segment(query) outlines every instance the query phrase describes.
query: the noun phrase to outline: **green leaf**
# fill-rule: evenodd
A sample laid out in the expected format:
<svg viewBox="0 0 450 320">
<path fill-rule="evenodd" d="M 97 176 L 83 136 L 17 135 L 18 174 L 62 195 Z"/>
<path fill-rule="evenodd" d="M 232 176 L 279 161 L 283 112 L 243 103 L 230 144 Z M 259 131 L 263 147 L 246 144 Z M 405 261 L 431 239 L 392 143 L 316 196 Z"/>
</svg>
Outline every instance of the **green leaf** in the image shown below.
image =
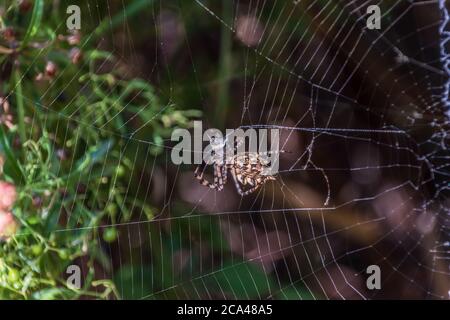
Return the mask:
<svg viewBox="0 0 450 320">
<path fill-rule="evenodd" d="M 24 102 L 22 90 L 22 79 L 20 75 L 20 73 L 18 69 L 17 68 L 14 72 L 15 84 L 15 91 L 16 101 L 18 112 L 18 118 L 19 136 L 22 144 L 23 144 L 27 141 L 26 137 L 25 120 L 25 115 Z"/>
<path fill-rule="evenodd" d="M 125 265 L 115 274 L 114 278 L 114 282 L 122 299 L 139 299 L 151 294 L 153 285 L 151 274 L 151 267 L 147 266 L 137 266 Z"/>
<path fill-rule="evenodd" d="M 13 152 L 11 148 L 5 132 L 2 125 L 0 127 L 0 148 L 1 152 L 5 155 L 6 159 L 4 166 L 4 172 L 13 179 L 16 183 L 25 181 L 24 174 L 20 164 Z"/>
<path fill-rule="evenodd" d="M 103 141 L 100 145 L 92 147 L 86 154 L 84 157 L 77 161 L 75 168 L 71 173 L 61 179 L 67 179 L 67 183 L 74 183 L 73 179 L 78 180 L 80 174 L 86 170 L 90 168 L 95 164 L 103 161 L 105 156 L 114 145 L 114 139 L 108 139 L 110 140 Z"/>
<path fill-rule="evenodd" d="M 46 214 L 45 217 L 45 226 L 43 234 L 46 236 L 48 236 L 53 232 L 58 229 L 58 222 L 60 218 L 61 209 L 63 204 L 59 201 L 57 201 L 54 206 L 52 206 Z"/>
<path fill-rule="evenodd" d="M 127 5 L 122 11 L 111 18 L 103 20 L 100 24 L 96 29 L 94 33 L 94 37 L 98 37 L 109 31 L 119 25 L 123 24 L 126 20 L 139 13 L 146 7 L 150 6 L 154 0 L 136 0 Z"/>
<path fill-rule="evenodd" d="M 289 286 L 280 290 L 278 294 L 276 294 L 275 298 L 282 300 L 316 300 L 317 298 L 307 289 L 303 287 L 293 287 Z"/>
<path fill-rule="evenodd" d="M 247 299 L 262 298 L 266 297 L 274 286 L 274 281 L 255 264 L 251 262 L 246 261 L 244 262 L 240 262 L 233 264 L 225 264 L 219 271 L 212 273 L 209 278 L 210 286 L 214 287 L 218 286 L 217 290 L 220 292 L 220 290 L 233 295 L 236 299 Z"/>
<path fill-rule="evenodd" d="M 73 293 L 69 290 L 64 288 L 57 287 L 59 288 L 49 288 L 45 289 L 35 292 L 32 294 L 32 298 L 36 300 L 55 300 L 69 297 Z"/>
<path fill-rule="evenodd" d="M 38 31 L 40 26 L 43 14 L 44 5 L 44 1 L 42 0 L 35 0 L 32 13 L 31 20 L 24 37 L 21 46 L 22 48 L 26 46 L 28 43 Z"/>
</svg>

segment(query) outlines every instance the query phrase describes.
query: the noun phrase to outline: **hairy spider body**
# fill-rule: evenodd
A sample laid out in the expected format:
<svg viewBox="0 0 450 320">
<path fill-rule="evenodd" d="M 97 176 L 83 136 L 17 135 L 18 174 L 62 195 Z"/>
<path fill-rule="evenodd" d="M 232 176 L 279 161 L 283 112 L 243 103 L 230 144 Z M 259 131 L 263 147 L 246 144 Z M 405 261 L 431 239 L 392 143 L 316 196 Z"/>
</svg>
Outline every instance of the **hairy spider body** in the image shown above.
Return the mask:
<svg viewBox="0 0 450 320">
<path fill-rule="evenodd" d="M 224 185 L 227 181 L 228 171 L 231 173 L 237 190 L 240 195 L 244 196 L 254 192 L 257 190 L 269 180 L 275 180 L 274 175 L 264 175 L 263 173 L 266 168 L 268 168 L 268 163 L 267 159 L 258 153 L 245 152 L 232 157 L 231 163 L 213 163 L 214 171 L 214 182 L 212 183 L 203 178 L 204 170 L 200 170 L 201 166 L 197 167 L 194 174 L 201 184 L 215 190 L 220 191 L 222 190 Z"/>
</svg>

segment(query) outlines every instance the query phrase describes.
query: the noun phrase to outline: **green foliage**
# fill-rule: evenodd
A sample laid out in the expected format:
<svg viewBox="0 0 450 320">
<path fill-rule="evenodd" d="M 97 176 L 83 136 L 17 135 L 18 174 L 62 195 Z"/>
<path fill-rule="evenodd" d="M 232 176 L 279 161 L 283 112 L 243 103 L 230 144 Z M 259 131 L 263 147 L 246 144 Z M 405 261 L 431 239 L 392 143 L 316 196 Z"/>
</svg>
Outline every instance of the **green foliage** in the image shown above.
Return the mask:
<svg viewBox="0 0 450 320">
<path fill-rule="evenodd" d="M 218 290 L 222 290 L 236 299 L 254 299 L 258 298 L 261 299 L 267 297 L 274 286 L 271 278 L 264 273 L 261 269 L 251 262 L 245 261 L 243 262 L 231 263 L 224 265 L 221 269 L 214 273 L 211 280 L 214 280 L 218 287 Z"/>
<path fill-rule="evenodd" d="M 109 223 L 122 223 L 132 219 L 134 211 L 152 212 L 152 206 L 144 201 L 125 200 L 139 197 L 126 197 L 129 184 L 133 184 L 134 176 L 124 172 L 133 172 L 133 160 L 126 151 L 128 144 L 142 136 L 148 142 L 151 154 L 158 155 L 163 152 L 163 141 L 169 137 L 172 129 L 177 126 L 188 127 L 193 116 L 199 116 L 198 112 L 191 110 L 180 110 L 170 103 L 163 103 L 152 86 L 142 79 L 126 77 L 115 67 L 120 63 L 114 53 L 97 49 L 89 34 L 67 34 L 65 27 L 65 7 L 53 8 L 54 3 L 35 0 L 31 11 L 23 12 L 18 1 L 8 1 L 2 5 L 4 12 L 0 24 L 2 30 L 13 30 L 13 38 L 0 37 L 0 64 L 1 73 L 0 95 L 6 97 L 12 107 L 13 122 L 11 126 L 0 125 L 0 151 L 4 161 L 2 180 L 7 180 L 16 186 L 18 194 L 12 213 L 21 226 L 16 235 L 0 243 L 0 298 L 47 299 L 72 299 L 82 297 L 110 298 L 119 296 L 110 275 L 105 279 L 100 279 L 96 272 L 100 267 L 106 275 L 112 267 L 100 242 L 111 243 L 118 238 L 117 229 L 98 227 Z M 75 261 L 83 266 L 84 284 L 80 291 L 66 283 L 66 268 Z M 130 14 L 136 14 L 144 2 L 140 0 L 131 7 Z M 108 19 L 101 24 L 103 29 L 96 32 L 97 37 L 110 24 Z M 82 55 L 81 61 L 74 61 L 74 49 Z M 81 38 L 73 43 L 66 41 L 69 36 Z M 121 15 L 111 21 L 120 21 Z M 145 164 L 141 164 L 141 170 L 145 170 Z M 48 70 L 55 65 L 57 70 Z"/>
</svg>

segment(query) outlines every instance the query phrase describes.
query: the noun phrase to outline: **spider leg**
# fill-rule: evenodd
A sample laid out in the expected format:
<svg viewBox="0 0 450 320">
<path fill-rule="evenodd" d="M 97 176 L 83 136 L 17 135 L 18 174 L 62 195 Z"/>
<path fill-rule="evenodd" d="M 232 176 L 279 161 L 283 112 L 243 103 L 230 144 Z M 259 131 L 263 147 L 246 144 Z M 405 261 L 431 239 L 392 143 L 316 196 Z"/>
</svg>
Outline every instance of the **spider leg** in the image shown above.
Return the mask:
<svg viewBox="0 0 450 320">
<path fill-rule="evenodd" d="M 204 171 L 203 169 L 200 173 L 200 167 L 202 166 L 197 166 L 197 167 L 194 173 L 195 178 L 199 180 L 199 183 L 212 189 L 216 189 L 216 185 L 210 182 L 204 178 L 203 177 Z"/>
<path fill-rule="evenodd" d="M 240 186 L 238 179 L 236 175 L 236 170 L 233 168 L 231 171 L 232 175 L 235 185 L 236 189 L 241 196 L 245 195 L 244 194 L 244 193 Z"/>
<path fill-rule="evenodd" d="M 256 180 L 255 183 L 254 187 L 251 188 L 247 190 L 243 193 L 244 196 L 254 192 L 257 190 L 266 183 L 266 181 L 272 180 L 276 180 L 276 178 L 272 176 L 268 176 L 266 177 L 265 177 L 261 180 L 260 181 Z"/>
<path fill-rule="evenodd" d="M 227 182 L 228 173 L 228 169 L 226 165 L 223 165 L 222 170 L 223 185 L 224 184 L 228 183 Z"/>
<path fill-rule="evenodd" d="M 223 190 L 224 181 L 223 174 L 223 170 L 224 166 L 215 165 L 214 168 L 214 184 L 217 190 L 219 191 Z"/>
<path fill-rule="evenodd" d="M 277 150 L 271 151 L 273 150 L 266 151 L 262 151 L 257 154 L 261 155 L 269 155 L 279 153 L 279 154 L 282 153 L 292 153 L 291 151 L 287 151 L 283 149 L 279 149 L 281 150 Z"/>
<path fill-rule="evenodd" d="M 234 171 L 234 177 L 236 181 L 240 184 L 245 184 L 245 175 L 242 174 L 241 169 L 237 167 L 233 167 L 232 170 L 233 173 Z"/>
<path fill-rule="evenodd" d="M 243 190 L 242 189 L 237 176 L 236 171 L 234 168 L 231 172 L 232 172 L 232 176 L 235 183 L 235 186 L 238 192 L 241 196 L 245 196 L 257 190 L 262 184 L 258 184 L 255 186 L 245 191 Z"/>
<path fill-rule="evenodd" d="M 257 185 L 247 190 L 240 194 L 243 196 L 245 196 L 254 192 L 259 189 L 261 185 Z"/>
</svg>

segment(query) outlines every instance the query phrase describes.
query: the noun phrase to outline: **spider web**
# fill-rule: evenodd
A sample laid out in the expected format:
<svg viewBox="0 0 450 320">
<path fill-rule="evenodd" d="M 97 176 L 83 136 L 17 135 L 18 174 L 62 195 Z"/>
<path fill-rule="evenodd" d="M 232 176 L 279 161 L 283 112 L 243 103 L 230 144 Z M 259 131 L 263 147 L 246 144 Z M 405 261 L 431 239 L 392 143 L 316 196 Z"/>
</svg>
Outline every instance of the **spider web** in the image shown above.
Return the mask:
<svg viewBox="0 0 450 320">
<path fill-rule="evenodd" d="M 267 183 L 253 195 L 240 197 L 231 182 L 220 193 L 197 184 L 191 166 L 175 166 L 170 159 L 171 142 L 167 140 L 163 155 L 155 156 L 151 153 L 152 141 L 138 135 L 145 125 L 125 132 L 107 132 L 125 141 L 122 152 L 133 155 L 128 189 L 122 192 L 124 202 L 134 207 L 138 201 L 151 202 L 154 211 L 151 219 L 141 210 L 133 210 L 133 219 L 101 225 L 98 230 L 114 226 L 118 229 L 119 239 L 113 244 L 103 243 L 99 231 L 98 236 L 112 267 L 103 277 L 114 277 L 121 296 L 145 299 L 185 298 L 194 299 L 236 298 L 293 299 L 448 298 L 449 286 L 448 154 L 447 139 L 450 104 L 448 7 L 443 0 L 419 1 L 340 1 L 304 0 L 296 1 L 240 0 L 225 4 L 202 0 L 196 0 L 189 5 L 181 1 L 156 1 L 149 5 L 146 28 L 154 32 L 150 47 L 155 53 L 144 58 L 148 79 L 168 102 L 186 106 L 191 102 L 179 101 L 176 87 L 182 74 L 176 70 L 177 59 L 181 60 L 179 68 L 196 80 L 181 90 L 193 91 L 204 110 L 204 124 L 213 127 L 216 102 L 214 90 L 224 82 L 228 83 L 227 127 L 256 128 L 278 128 L 281 133 L 280 145 L 290 153 L 280 155 L 280 170 L 276 181 Z M 108 43 L 116 56 L 139 63 L 143 53 L 135 45 L 130 21 L 125 20 L 121 33 L 123 41 L 112 40 Z M 227 36 L 230 42 L 229 73 L 217 80 L 205 71 L 203 58 L 219 67 L 222 41 Z M 366 8 L 374 4 L 382 8 L 381 30 L 368 30 Z M 380 291 L 366 288 L 368 265 L 379 265 L 382 274 Z M 99 22 L 105 14 L 91 4 L 86 18 Z M 68 119 L 101 132 L 104 128 L 93 123 L 80 123 L 75 115 Z M 42 110 L 53 116 L 68 117 L 52 110 L 51 105 L 42 105 Z M 107 1 L 108 15 L 118 7 Z M 78 228 L 61 228 L 61 234 Z M 197 23 L 196 32 L 189 31 Z"/>
</svg>

